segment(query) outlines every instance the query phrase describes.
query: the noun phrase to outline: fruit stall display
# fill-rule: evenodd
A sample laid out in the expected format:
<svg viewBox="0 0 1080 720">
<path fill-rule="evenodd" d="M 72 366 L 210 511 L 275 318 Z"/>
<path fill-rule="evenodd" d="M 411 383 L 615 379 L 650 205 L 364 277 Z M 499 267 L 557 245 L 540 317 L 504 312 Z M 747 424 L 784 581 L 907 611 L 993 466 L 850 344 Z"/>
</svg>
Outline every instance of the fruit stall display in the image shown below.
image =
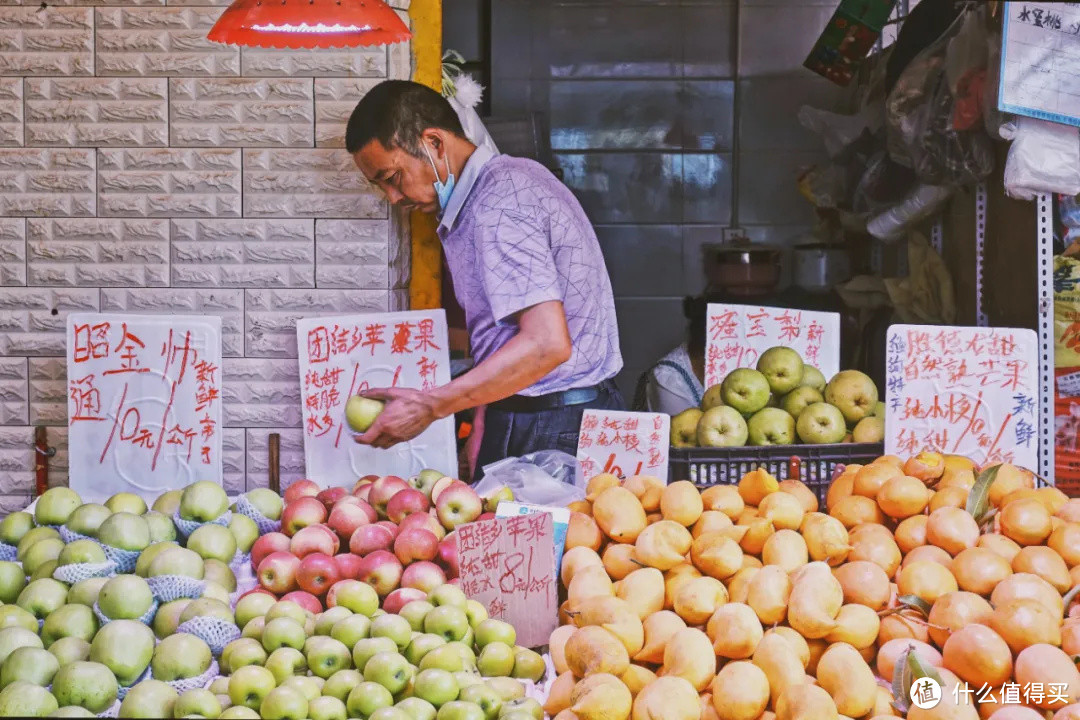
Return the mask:
<svg viewBox="0 0 1080 720">
<path fill-rule="evenodd" d="M 873 379 L 858 370 L 843 370 L 827 381 L 819 369 L 804 362 L 798 351 L 780 346 L 763 351 L 755 368 L 738 368 L 727 374 L 721 382 L 706 389 L 699 408 L 689 408 L 671 418 L 671 479 L 690 479 L 701 485 L 734 482 L 750 468 L 749 461 L 768 462 L 767 468 L 776 475 L 787 476 L 786 461 L 793 455 L 804 455 L 809 461 L 819 461 L 800 474 L 825 485 L 835 464 L 857 460 L 868 462 L 881 455 L 885 428 L 885 408 Z M 748 445 L 769 450 L 755 450 L 751 457 L 737 449 Z"/>
<path fill-rule="evenodd" d="M 925 453 L 905 461 L 888 456 L 842 468 L 823 501 L 798 480 L 780 481 L 760 469 L 746 474 L 737 484 L 700 490 L 688 481 L 666 485 L 655 478 L 600 475 L 590 481 L 586 499 L 574 505 L 560 575 L 566 595 L 549 647 L 556 673 L 543 709 L 557 720 L 822 720 L 903 716 L 914 720 L 1073 720 L 1080 717 L 1080 603 L 1080 500 L 1039 484 L 1031 474 L 1008 464 L 977 470 L 964 458 Z M 938 683 L 937 705 L 913 704 L 911 686 L 927 677 Z"/>
<path fill-rule="evenodd" d="M 488 516 L 506 492 L 483 500 L 468 485 L 429 470 L 408 481 L 392 476 L 363 478 L 352 488 L 321 489 L 309 480 L 293 483 L 283 495 L 259 488 L 232 500 L 215 483 L 199 482 L 158 497 L 150 509 L 136 494 L 116 494 L 103 504 L 83 503 L 75 491 L 61 487 L 48 490 L 26 511 L 9 514 L 0 527 L 0 716 L 76 716 L 248 718 L 334 720 L 543 720 L 539 682 L 547 670 L 543 656 L 516 645 L 516 632 L 459 589 L 454 528 Z"/>
</svg>

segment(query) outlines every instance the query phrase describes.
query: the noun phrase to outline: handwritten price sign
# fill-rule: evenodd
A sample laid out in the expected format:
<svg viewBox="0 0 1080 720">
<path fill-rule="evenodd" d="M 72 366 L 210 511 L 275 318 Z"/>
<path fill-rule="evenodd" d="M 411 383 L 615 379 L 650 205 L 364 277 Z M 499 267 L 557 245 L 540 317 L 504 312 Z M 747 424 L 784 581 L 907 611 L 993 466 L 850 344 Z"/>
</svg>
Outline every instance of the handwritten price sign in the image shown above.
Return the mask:
<svg viewBox="0 0 1080 720">
<path fill-rule="evenodd" d="M 536 647 L 547 644 L 550 634 L 558 625 L 558 610 L 553 515 L 546 512 L 469 523 L 459 526 L 456 532 L 462 591 L 470 598 L 482 603 L 488 610 L 491 617 L 511 623 L 517 629 L 517 643 L 525 647 Z"/>
<path fill-rule="evenodd" d="M 403 387 L 427 390 L 450 382 L 447 326 L 443 310 L 298 319 L 297 324 L 306 470 L 308 477 L 323 485 L 351 485 L 358 477 L 368 474 L 414 474 L 427 467 L 447 472 L 457 467 L 453 418 L 438 420 L 414 440 L 384 451 L 355 443 L 343 411 L 348 397 L 373 388 Z"/>
<path fill-rule="evenodd" d="M 584 411 L 578 440 L 577 459 L 581 462 L 586 480 L 600 473 L 611 473 L 623 478 L 640 474 L 653 475 L 667 482 L 668 476 L 668 456 L 670 436 L 670 416 L 662 413 L 643 413 L 590 409 Z"/>
<path fill-rule="evenodd" d="M 886 375 L 886 453 L 906 457 L 926 449 L 967 456 L 979 464 L 1009 462 L 1033 469 L 1037 463 L 1037 336 L 1033 330 L 1019 329 L 909 325 L 892 325 L 888 331 Z"/>
<path fill-rule="evenodd" d="M 800 353 L 805 363 L 818 368 L 828 380 L 840 370 L 840 319 L 838 313 L 787 309 L 770 307 L 726 304 L 709 304 L 707 318 L 705 386 L 709 387 L 721 383 L 730 372 L 738 368 L 755 367 L 761 354 L 774 346 L 788 346 Z"/>
<path fill-rule="evenodd" d="M 198 480 L 222 481 L 221 318 L 198 316 L 79 314 L 68 315 L 67 356 L 70 485 L 88 502 L 99 502 L 118 492 L 133 492 L 150 501 L 160 494 Z"/>
</svg>

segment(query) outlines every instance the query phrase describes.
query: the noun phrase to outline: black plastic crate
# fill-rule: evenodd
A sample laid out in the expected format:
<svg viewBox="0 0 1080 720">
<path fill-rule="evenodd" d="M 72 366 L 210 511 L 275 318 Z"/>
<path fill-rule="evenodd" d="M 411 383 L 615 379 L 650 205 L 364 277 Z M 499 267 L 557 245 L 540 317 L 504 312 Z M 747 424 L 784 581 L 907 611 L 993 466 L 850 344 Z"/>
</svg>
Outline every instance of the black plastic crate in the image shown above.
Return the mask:
<svg viewBox="0 0 1080 720">
<path fill-rule="evenodd" d="M 779 480 L 800 479 L 823 501 L 837 466 L 855 463 L 866 464 L 885 454 L 883 443 L 842 443 L 838 444 L 786 446 L 753 446 L 722 448 L 671 448 L 669 455 L 669 482 L 689 480 L 701 488 L 725 484 L 737 484 L 745 474 L 757 468 L 763 468 Z"/>
</svg>

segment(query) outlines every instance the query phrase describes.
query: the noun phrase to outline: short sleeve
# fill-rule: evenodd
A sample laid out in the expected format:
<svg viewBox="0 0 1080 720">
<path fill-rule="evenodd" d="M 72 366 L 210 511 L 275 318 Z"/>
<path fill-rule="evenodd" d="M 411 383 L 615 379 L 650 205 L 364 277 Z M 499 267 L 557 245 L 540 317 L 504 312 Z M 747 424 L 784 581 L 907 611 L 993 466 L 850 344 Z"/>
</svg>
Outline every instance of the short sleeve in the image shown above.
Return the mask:
<svg viewBox="0 0 1080 720">
<path fill-rule="evenodd" d="M 535 205 L 523 208 L 513 201 L 513 195 L 500 196 L 493 194 L 488 196 L 477 214 L 476 240 L 478 257 L 483 266 L 480 273 L 482 284 L 496 322 L 501 322 L 525 309 L 544 302 L 564 300 L 551 246 L 551 239 L 545 218 L 530 216 L 541 210 Z"/>
</svg>

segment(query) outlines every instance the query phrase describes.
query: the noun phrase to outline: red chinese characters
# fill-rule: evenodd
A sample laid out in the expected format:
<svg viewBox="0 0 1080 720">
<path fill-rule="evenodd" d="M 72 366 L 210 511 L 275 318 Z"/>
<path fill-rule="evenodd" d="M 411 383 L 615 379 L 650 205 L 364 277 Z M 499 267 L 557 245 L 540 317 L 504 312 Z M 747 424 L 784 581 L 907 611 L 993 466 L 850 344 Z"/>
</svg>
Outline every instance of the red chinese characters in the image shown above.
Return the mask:
<svg viewBox="0 0 1080 720">
<path fill-rule="evenodd" d="M 100 392 L 94 385 L 95 376 L 91 374 L 82 378 L 69 380 L 69 396 L 75 407 L 70 418 L 71 422 L 88 421 L 101 421 L 105 419 L 101 416 L 102 409 Z"/>
</svg>

